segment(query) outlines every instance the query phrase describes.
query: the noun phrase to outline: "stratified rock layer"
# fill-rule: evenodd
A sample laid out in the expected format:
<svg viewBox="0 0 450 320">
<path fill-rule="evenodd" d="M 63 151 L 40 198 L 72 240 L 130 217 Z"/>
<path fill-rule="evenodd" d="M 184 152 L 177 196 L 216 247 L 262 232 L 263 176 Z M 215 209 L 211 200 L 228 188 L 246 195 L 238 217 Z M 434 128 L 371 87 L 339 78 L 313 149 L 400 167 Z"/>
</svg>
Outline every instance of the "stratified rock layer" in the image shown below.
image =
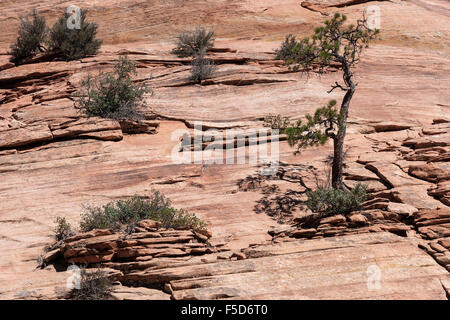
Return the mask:
<svg viewBox="0 0 450 320">
<path fill-rule="evenodd" d="M 188 209 L 207 221 L 213 234 L 206 246 L 187 231 L 175 232 L 178 236 L 132 238 L 124 248 L 115 234 L 106 234 L 84 239 L 92 248 L 67 244 L 64 249 L 46 253 L 49 261 L 64 253 L 71 262 L 101 264 L 121 279 L 114 292 L 116 299 L 261 298 L 267 299 L 304 298 L 446 299 L 448 295 L 449 181 L 448 177 L 450 76 L 448 8 L 448 2 L 437 0 L 388 1 L 358 4 L 354 1 L 310 1 L 310 6 L 295 0 L 231 1 L 171 1 L 109 0 L 100 2 L 78 1 L 78 6 L 90 8 L 89 19 L 99 24 L 99 37 L 105 40 L 99 55 L 73 62 L 52 61 L 44 54 L 19 67 L 12 65 L 4 53 L 0 57 L 0 298 L 35 299 L 61 298 L 71 273 L 51 266 L 35 271 L 43 247 L 52 240 L 55 217 L 63 216 L 76 226 L 83 203 L 98 204 L 158 189 L 171 198 L 177 208 Z M 203 141 L 198 149 L 191 143 L 180 148 L 177 130 L 189 134 L 194 142 L 196 121 L 202 121 L 203 130 L 214 129 L 224 136 L 227 130 L 261 129 L 265 115 L 279 113 L 297 120 L 333 99 L 341 99 L 342 92 L 326 93 L 333 82 L 341 80 L 341 73 L 333 67 L 320 75 L 291 72 L 274 54 L 287 33 L 308 36 L 324 17 L 310 9 L 318 5 L 324 14 L 345 13 L 352 22 L 372 3 L 381 10 L 381 39 L 366 50 L 354 71 L 359 85 L 350 109 L 344 183 L 350 188 L 362 181 L 373 194 L 360 213 L 321 219 L 316 226 L 299 224 L 309 213 L 304 208 L 305 192 L 325 180 L 330 144 L 294 155 L 283 135 L 279 135 L 280 165 L 272 176 L 262 175 L 263 163 L 208 163 L 210 155 L 196 163 L 178 164 L 172 158 L 183 150 L 203 150 L 220 145 L 243 151 L 234 141 Z M 124 54 L 137 61 L 139 73 L 134 80 L 147 83 L 155 93 L 146 97 L 145 119 L 137 123 L 86 118 L 74 108 L 72 98 L 83 77 L 99 70 L 110 71 L 113 61 Z M 217 66 L 217 72 L 198 86 L 188 82 L 190 59 L 181 59 L 170 54 L 176 34 L 198 24 L 213 25 L 217 36 L 215 48 L 207 53 Z M 5 53 L 16 36 L 19 16 L 35 7 L 52 23 L 70 2 L 0 1 L 0 52 Z M 208 252 L 225 244 L 229 251 Z"/>
</svg>

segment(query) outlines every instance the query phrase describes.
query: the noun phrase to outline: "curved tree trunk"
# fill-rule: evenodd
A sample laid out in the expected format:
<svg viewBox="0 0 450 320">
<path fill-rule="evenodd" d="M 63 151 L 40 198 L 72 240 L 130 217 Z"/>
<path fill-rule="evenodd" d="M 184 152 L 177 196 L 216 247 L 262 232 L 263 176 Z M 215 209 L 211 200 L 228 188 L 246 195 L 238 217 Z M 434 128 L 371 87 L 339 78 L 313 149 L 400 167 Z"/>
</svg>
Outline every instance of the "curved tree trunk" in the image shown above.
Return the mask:
<svg viewBox="0 0 450 320">
<path fill-rule="evenodd" d="M 348 88 L 341 104 L 340 113 L 342 117 L 337 134 L 334 139 L 334 150 L 332 168 L 332 187 L 336 189 L 345 190 L 345 187 L 343 183 L 343 163 L 344 149 L 343 149 L 346 132 L 348 113 L 350 102 L 357 86 L 353 82 L 353 75 L 347 66 L 344 66 L 344 80 Z"/>
</svg>

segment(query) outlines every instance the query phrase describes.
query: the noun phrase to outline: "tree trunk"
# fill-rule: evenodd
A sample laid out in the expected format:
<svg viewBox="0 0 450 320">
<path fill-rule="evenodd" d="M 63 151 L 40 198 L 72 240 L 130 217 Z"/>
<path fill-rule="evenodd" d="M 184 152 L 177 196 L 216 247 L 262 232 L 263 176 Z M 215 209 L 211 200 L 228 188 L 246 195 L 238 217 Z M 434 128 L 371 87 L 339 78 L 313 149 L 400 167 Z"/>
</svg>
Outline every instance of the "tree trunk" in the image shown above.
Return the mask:
<svg viewBox="0 0 450 320">
<path fill-rule="evenodd" d="M 342 102 L 340 112 L 342 119 L 336 136 L 334 139 L 334 150 L 332 168 L 332 187 L 336 189 L 345 190 L 343 182 L 343 163 L 344 149 L 343 149 L 346 132 L 348 113 L 350 102 L 357 86 L 353 83 L 352 74 L 348 68 L 344 67 L 344 80 L 348 88 Z"/>
<path fill-rule="evenodd" d="M 342 190 L 344 189 L 343 180 L 343 150 L 344 136 L 341 137 L 337 136 L 334 140 L 334 151 L 332 167 L 332 186 L 333 188 Z"/>
</svg>

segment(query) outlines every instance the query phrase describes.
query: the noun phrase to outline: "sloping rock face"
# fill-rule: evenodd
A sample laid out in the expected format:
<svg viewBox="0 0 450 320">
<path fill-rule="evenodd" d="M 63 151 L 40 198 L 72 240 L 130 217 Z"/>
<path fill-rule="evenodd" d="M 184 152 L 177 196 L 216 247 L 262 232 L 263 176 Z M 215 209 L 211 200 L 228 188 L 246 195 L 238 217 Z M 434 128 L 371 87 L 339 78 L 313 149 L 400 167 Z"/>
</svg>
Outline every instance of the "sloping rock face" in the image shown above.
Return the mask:
<svg viewBox="0 0 450 320">
<path fill-rule="evenodd" d="M 54 263 L 36 270 L 37 260 L 46 244 L 52 240 L 55 217 L 62 216 L 77 225 L 82 203 L 98 204 L 159 189 L 173 200 L 174 206 L 193 212 L 208 223 L 213 235 L 206 243 L 190 231 L 145 230 L 122 240 L 123 235 L 102 231 L 89 237 L 69 239 L 62 248 L 47 253 L 47 263 L 66 256 L 67 261 L 105 267 L 122 283 L 113 290 L 116 299 L 240 299 L 326 298 L 331 299 L 446 299 L 449 295 L 448 231 L 449 181 L 448 177 L 450 74 L 449 44 L 448 3 L 438 0 L 358 3 L 322 1 L 327 13 L 344 12 L 353 22 L 368 5 L 378 5 L 381 15 L 381 39 L 366 50 L 355 70 L 359 84 L 350 109 L 344 183 L 350 188 L 360 182 L 367 184 L 372 195 L 360 212 L 305 223 L 310 214 L 304 206 L 305 192 L 326 181 L 331 144 L 307 150 L 295 156 L 282 135 L 278 136 L 280 165 L 272 176 L 263 175 L 264 161 L 253 163 L 210 163 L 211 153 L 196 162 L 177 164 L 172 156 L 188 149 L 196 155 L 222 144 L 235 152 L 249 150 L 250 137 L 239 147 L 234 140 L 212 141 L 206 138 L 197 150 L 193 144 L 194 138 L 212 128 L 225 138 L 228 130 L 262 129 L 264 115 L 278 113 L 296 120 L 332 99 L 342 99 L 342 92 L 327 93 L 331 84 L 342 79 L 340 72 L 332 67 L 321 75 L 292 72 L 273 54 L 288 33 L 306 36 L 324 19 L 321 14 L 302 7 L 301 2 L 271 0 L 257 1 L 169 1 L 111 0 L 99 2 L 79 1 L 79 5 L 90 9 L 90 19 L 99 23 L 99 36 L 105 43 L 97 56 L 71 62 L 49 61 L 41 57 L 15 68 L 4 53 L 0 55 L 0 299 L 59 299 L 72 273 Z M 72 95 L 85 75 L 103 70 L 110 71 L 114 60 L 126 54 L 139 64 L 135 81 L 149 84 L 155 95 L 146 97 L 145 119 L 138 123 L 86 118 L 73 107 Z M 188 82 L 190 59 L 181 59 L 170 54 L 176 34 L 198 24 L 212 25 L 217 33 L 216 47 L 207 54 L 218 67 L 216 74 L 197 86 Z M 19 15 L 36 6 L 52 23 L 68 2 L 0 1 L 0 53 L 6 52 L 17 31 Z M 178 131 L 191 135 L 191 143 L 180 147 Z M 196 121 L 203 121 L 200 133 L 194 129 Z M 236 157 L 221 154 L 223 160 Z"/>
</svg>

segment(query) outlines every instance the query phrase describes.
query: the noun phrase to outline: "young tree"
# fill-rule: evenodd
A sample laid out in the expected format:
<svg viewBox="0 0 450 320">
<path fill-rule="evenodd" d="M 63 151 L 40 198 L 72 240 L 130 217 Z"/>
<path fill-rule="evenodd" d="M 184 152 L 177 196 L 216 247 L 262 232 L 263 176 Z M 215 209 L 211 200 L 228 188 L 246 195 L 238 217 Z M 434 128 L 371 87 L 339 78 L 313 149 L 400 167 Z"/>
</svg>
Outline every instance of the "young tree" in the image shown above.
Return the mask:
<svg viewBox="0 0 450 320">
<path fill-rule="evenodd" d="M 306 116 L 306 123 L 299 121 L 285 130 L 288 136 L 288 141 L 291 146 L 297 145 L 298 149 L 309 146 L 324 144 L 330 137 L 334 141 L 334 150 L 332 168 L 332 188 L 344 190 L 343 179 L 343 148 L 346 131 L 349 107 L 357 85 L 354 81 L 354 75 L 351 69 L 359 60 L 362 50 L 367 47 L 369 42 L 374 39 L 380 31 L 376 29 L 372 30 L 367 25 L 367 20 L 365 16 L 355 24 L 344 25 L 347 16 L 336 13 L 333 18 L 324 22 L 324 26 L 316 28 L 313 37 L 297 41 L 290 34 L 278 52 L 278 56 L 284 59 L 288 65 L 294 64 L 294 69 L 298 70 L 301 65 L 305 71 L 316 65 L 322 70 L 331 63 L 338 63 L 343 72 L 343 83 L 336 82 L 327 93 L 331 93 L 336 88 L 346 92 L 338 110 L 335 100 L 330 101 L 327 106 L 317 109 L 314 114 Z"/>
</svg>

